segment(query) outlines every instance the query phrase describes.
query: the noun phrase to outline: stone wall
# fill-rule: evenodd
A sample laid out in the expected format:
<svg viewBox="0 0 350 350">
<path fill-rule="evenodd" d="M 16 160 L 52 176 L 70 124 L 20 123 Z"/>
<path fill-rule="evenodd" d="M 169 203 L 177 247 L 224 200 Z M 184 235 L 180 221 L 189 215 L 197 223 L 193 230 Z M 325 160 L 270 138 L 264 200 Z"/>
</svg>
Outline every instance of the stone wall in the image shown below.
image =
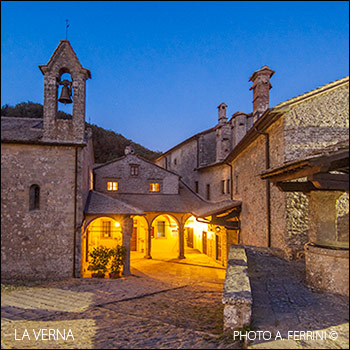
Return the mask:
<svg viewBox="0 0 350 350">
<path fill-rule="evenodd" d="M 316 150 L 321 150 L 330 145 L 341 141 L 348 140 L 349 136 L 349 83 L 340 86 L 316 95 L 298 103 L 292 105 L 289 112 L 284 115 L 284 135 L 286 147 L 285 150 L 285 161 L 291 161 L 303 158 L 307 154 Z"/>
<path fill-rule="evenodd" d="M 207 199 L 207 185 L 210 184 L 210 200 L 215 201 L 226 200 L 231 198 L 231 168 L 225 164 L 220 165 L 202 169 L 198 171 L 198 183 L 199 191 L 198 193 L 202 198 Z M 227 182 L 229 179 L 229 193 L 227 190 Z M 224 192 L 223 194 L 222 187 L 222 181 L 224 181 Z"/>
<path fill-rule="evenodd" d="M 94 169 L 95 179 L 95 190 L 101 192 L 108 193 L 107 188 L 107 181 L 114 181 L 118 182 L 118 193 L 150 193 L 150 183 L 156 182 L 160 183 L 160 193 L 167 194 L 177 194 L 179 189 L 179 178 L 177 175 L 165 170 L 134 155 L 130 154 L 115 161 Z M 138 166 L 139 175 L 135 176 L 131 175 L 130 165 L 134 165 Z"/>
<path fill-rule="evenodd" d="M 1 184 L 2 188 L 1 207 L 2 247 L 1 246 L 2 279 L 6 280 L 23 279 L 58 279 L 72 277 L 73 272 L 74 222 L 75 156 L 75 148 L 67 146 L 52 146 L 9 144 L 2 144 L 1 173 Z M 32 184 L 40 185 L 40 209 L 29 210 L 29 189 Z"/>
</svg>

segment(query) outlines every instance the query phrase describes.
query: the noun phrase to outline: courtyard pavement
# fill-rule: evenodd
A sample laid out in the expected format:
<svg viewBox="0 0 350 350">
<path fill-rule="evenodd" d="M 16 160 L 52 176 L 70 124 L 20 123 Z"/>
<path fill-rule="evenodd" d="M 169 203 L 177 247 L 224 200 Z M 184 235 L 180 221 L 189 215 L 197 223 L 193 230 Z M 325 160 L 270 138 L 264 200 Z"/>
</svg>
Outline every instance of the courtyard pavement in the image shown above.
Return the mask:
<svg viewBox="0 0 350 350">
<path fill-rule="evenodd" d="M 132 276 L 115 280 L 105 279 L 77 279 L 26 286 L 6 286 L 2 288 L 1 311 L 1 330 L 2 348 L 93 348 L 98 349 L 121 348 L 240 348 L 244 347 L 263 348 L 283 347 L 288 348 L 312 348 L 315 343 L 284 340 L 279 341 L 234 342 L 231 334 L 223 335 L 223 307 L 221 301 L 221 296 L 225 275 L 225 269 L 203 254 L 198 254 L 194 251 L 187 251 L 185 260 L 167 259 L 157 256 L 150 260 L 143 259 L 142 255 L 136 253 L 132 255 Z M 332 295 L 315 293 L 304 287 L 300 275 L 303 266 L 290 264 L 267 253 L 253 250 L 248 252 L 248 262 L 254 300 L 252 329 L 279 331 L 295 330 L 318 329 L 336 326 L 339 333 L 337 341 L 326 341 L 317 343 L 317 348 L 349 348 L 348 323 L 348 304 L 345 298 Z"/>
</svg>

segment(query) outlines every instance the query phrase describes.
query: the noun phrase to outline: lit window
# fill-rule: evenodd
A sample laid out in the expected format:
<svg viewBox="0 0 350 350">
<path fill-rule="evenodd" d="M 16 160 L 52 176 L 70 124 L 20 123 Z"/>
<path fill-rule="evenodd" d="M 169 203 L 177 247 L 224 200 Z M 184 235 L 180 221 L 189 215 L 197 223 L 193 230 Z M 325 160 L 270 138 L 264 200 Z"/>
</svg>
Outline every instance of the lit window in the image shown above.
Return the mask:
<svg viewBox="0 0 350 350">
<path fill-rule="evenodd" d="M 107 182 L 107 191 L 117 191 L 118 189 L 118 182 Z"/>
<path fill-rule="evenodd" d="M 40 205 L 40 188 L 38 185 L 34 184 L 30 186 L 29 193 L 29 210 L 32 210 L 39 209 Z"/>
<path fill-rule="evenodd" d="M 150 192 L 159 192 L 160 190 L 160 183 L 150 183 Z"/>
<path fill-rule="evenodd" d="M 111 236 L 111 221 L 103 220 L 102 219 L 101 235 L 102 237 L 100 238 L 110 238 Z"/>
<path fill-rule="evenodd" d="M 137 165 L 131 164 L 130 167 L 130 175 L 133 176 L 138 176 L 139 174 L 139 166 Z"/>
</svg>

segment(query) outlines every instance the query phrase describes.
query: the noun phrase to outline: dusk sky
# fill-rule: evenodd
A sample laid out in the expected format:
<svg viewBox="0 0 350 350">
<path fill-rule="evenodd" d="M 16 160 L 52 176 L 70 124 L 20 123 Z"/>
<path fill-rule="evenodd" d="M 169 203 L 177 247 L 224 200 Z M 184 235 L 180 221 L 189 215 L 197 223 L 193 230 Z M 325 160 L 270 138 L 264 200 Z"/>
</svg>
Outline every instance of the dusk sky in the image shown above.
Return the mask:
<svg viewBox="0 0 350 350">
<path fill-rule="evenodd" d="M 270 2 L 139 2 L 93 1 L 69 2 L 1 1 L 1 105 L 30 101 L 43 104 L 43 77 L 37 65 L 47 63 L 60 40 L 64 40 L 66 35 L 65 20 L 69 20 L 68 38 L 82 65 L 91 71 L 92 79 L 87 81 L 86 121 L 114 131 L 153 150 L 165 151 L 196 133 L 214 126 L 217 122 L 217 107 L 222 101 L 228 105 L 228 118 L 236 111 L 252 112 L 252 92 L 248 80 L 253 72 L 265 65 L 276 71 L 271 80 L 270 108 L 278 103 L 335 80 L 349 75 L 349 5 L 348 1 Z"/>
</svg>

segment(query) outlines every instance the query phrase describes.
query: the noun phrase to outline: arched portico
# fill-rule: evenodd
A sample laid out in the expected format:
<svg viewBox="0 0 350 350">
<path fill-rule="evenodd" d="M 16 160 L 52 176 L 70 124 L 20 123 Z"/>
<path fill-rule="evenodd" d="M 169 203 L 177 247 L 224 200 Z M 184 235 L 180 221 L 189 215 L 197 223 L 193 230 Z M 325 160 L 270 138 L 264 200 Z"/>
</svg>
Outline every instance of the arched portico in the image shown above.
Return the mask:
<svg viewBox="0 0 350 350">
<path fill-rule="evenodd" d="M 120 244 L 125 246 L 127 250 L 127 255 L 124 263 L 123 274 L 126 275 L 130 274 L 130 240 L 132 232 L 133 220 L 130 216 L 124 215 L 92 215 L 87 217 L 83 226 L 82 238 L 81 263 L 81 277 L 91 277 L 91 271 L 88 270 L 89 264 L 89 254 L 95 247 L 102 246 L 113 248 Z"/>
</svg>

